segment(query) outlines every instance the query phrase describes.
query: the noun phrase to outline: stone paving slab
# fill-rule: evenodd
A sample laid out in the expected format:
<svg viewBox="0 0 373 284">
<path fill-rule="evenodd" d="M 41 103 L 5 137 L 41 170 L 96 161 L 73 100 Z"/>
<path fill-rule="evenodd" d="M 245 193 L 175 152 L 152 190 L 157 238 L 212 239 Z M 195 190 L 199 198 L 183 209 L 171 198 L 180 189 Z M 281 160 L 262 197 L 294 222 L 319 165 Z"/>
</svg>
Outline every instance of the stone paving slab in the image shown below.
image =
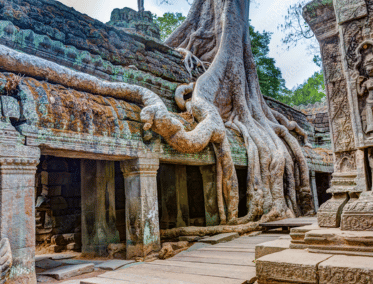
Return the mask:
<svg viewBox="0 0 373 284">
<path fill-rule="evenodd" d="M 58 280 L 63 280 L 83 274 L 92 272 L 94 270 L 94 266 L 93 262 L 88 264 L 72 265 L 60 267 L 53 269 L 40 273 L 38 274 L 41 275 L 45 275 L 50 276 Z"/>
<path fill-rule="evenodd" d="M 272 241 L 271 241 L 260 244 L 258 244 L 255 248 L 255 258 L 258 259 L 264 256 L 285 250 L 289 248 L 291 241 L 290 239 L 280 239 Z"/>
<path fill-rule="evenodd" d="M 147 264 L 144 264 L 136 266 L 117 271 L 106 273 L 102 277 L 114 279 L 124 279 L 122 278 L 126 273 L 144 276 L 150 276 L 155 278 L 159 278 L 167 280 L 175 280 L 201 284 L 241 284 L 246 283 L 246 280 L 234 279 L 225 278 L 221 277 L 214 277 L 210 276 L 198 275 L 198 276 L 188 273 L 172 272 L 168 272 L 161 270 L 157 267 Z M 153 281 L 148 283 L 154 283 Z"/>
<path fill-rule="evenodd" d="M 109 260 L 111 261 L 106 261 L 101 263 L 95 267 L 105 270 L 112 270 L 112 271 L 120 268 L 124 266 L 136 262 L 133 260 Z"/>
<path fill-rule="evenodd" d="M 217 244 L 223 242 L 227 242 L 239 237 L 239 234 L 237 233 L 223 233 L 225 234 L 220 234 L 210 237 L 199 240 L 199 242 L 214 244 Z"/>
<path fill-rule="evenodd" d="M 350 256 L 342 255 L 335 255 L 325 261 L 320 263 L 318 268 L 319 270 L 319 284 L 338 284 L 343 282 L 340 281 L 344 280 L 343 283 L 369 283 L 373 283 L 373 258 L 371 257 Z M 355 282 L 356 280 L 362 281 L 364 282 Z"/>
<path fill-rule="evenodd" d="M 319 263 L 320 263 L 328 259 L 333 256 L 329 254 L 313 254 L 303 250 L 293 250 L 289 249 L 284 251 L 264 256 L 256 260 L 256 267 L 258 282 L 260 284 L 274 283 L 274 281 L 278 281 L 280 283 L 301 283 L 318 284 L 318 277 L 317 272 Z"/>
</svg>

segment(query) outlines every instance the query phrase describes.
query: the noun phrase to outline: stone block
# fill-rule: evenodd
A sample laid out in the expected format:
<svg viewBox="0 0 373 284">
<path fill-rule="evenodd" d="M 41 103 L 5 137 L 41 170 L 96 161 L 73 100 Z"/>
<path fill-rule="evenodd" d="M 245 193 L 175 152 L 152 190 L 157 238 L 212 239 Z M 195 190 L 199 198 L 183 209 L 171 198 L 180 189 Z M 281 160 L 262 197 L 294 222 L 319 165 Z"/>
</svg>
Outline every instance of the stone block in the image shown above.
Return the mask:
<svg viewBox="0 0 373 284">
<path fill-rule="evenodd" d="M 291 241 L 290 239 L 279 239 L 277 240 L 271 241 L 256 245 L 255 248 L 255 258 L 258 259 L 266 255 L 272 254 L 278 252 L 289 249 L 289 248 Z"/>
<path fill-rule="evenodd" d="M 18 101 L 14 97 L 8 96 L 0 96 L 1 101 L 2 109 L 3 116 L 7 117 L 11 119 L 16 119 L 17 121 L 20 117 L 20 107 Z"/>
<path fill-rule="evenodd" d="M 227 242 L 239 237 L 239 234 L 237 233 L 223 233 L 225 234 L 220 234 L 210 237 L 201 239 L 200 242 L 208 243 L 213 244 L 217 244 L 223 242 Z"/>
<path fill-rule="evenodd" d="M 65 280 L 65 279 L 81 275 L 83 274 L 92 272 L 94 269 L 94 265 L 93 263 L 89 263 L 87 264 L 83 264 L 66 266 L 60 267 L 40 273 L 38 274 L 43 275 L 45 275 L 50 276 L 58 280 Z"/>
<path fill-rule="evenodd" d="M 371 257 L 348 256 L 344 255 L 337 255 L 339 256 L 334 256 L 323 262 L 319 266 L 319 284 L 328 284 L 351 283 L 373 283 L 373 258 Z"/>
<path fill-rule="evenodd" d="M 284 251 L 264 256 L 256 260 L 256 268 L 258 280 L 258 284 L 277 283 L 292 283 L 303 284 L 305 283 L 314 284 L 318 283 L 318 277 L 317 272 L 319 263 L 326 260 L 333 255 L 327 254 L 317 254 L 309 253 L 304 250 L 290 250 L 284 250 Z"/>
<path fill-rule="evenodd" d="M 373 231 L 373 196 L 372 192 L 363 192 L 358 199 L 353 202 L 347 204 L 344 209 L 342 214 L 341 223 L 341 229 L 345 231 Z"/>
<path fill-rule="evenodd" d="M 338 24 L 342 24 L 346 22 L 361 18 L 368 16 L 368 12 L 366 4 L 367 3 L 363 0 L 340 0 L 336 2 L 336 6 L 335 7 L 337 19 Z"/>
<path fill-rule="evenodd" d="M 37 268 L 46 269 L 51 269 L 56 268 L 62 265 L 62 264 L 56 261 L 49 259 L 44 259 L 34 263 Z"/>
<path fill-rule="evenodd" d="M 348 198 L 347 193 L 343 192 L 344 193 L 333 193 L 333 198 L 322 204 L 317 214 L 318 223 L 320 227 L 338 228 L 340 225 L 341 216 L 343 208 L 347 202 Z"/>
</svg>

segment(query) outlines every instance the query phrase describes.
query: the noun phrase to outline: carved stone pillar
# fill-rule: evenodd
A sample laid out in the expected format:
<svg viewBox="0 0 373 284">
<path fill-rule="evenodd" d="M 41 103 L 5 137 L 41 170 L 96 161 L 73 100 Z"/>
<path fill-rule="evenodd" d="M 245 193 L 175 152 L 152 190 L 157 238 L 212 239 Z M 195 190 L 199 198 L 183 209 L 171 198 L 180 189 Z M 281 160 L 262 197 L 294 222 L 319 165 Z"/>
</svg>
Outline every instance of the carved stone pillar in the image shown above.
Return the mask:
<svg viewBox="0 0 373 284">
<path fill-rule="evenodd" d="M 316 182 L 316 175 L 315 171 L 311 171 L 311 185 L 313 197 L 314 205 L 316 213 L 317 212 L 319 208 L 318 194 Z"/>
<path fill-rule="evenodd" d="M 21 145 L 8 145 L 0 144 L 0 228 L 0 238 L 8 238 L 10 242 L 13 259 L 13 265 L 10 272 L 10 279 L 5 283 L 36 283 L 36 279 L 34 266 L 35 248 L 35 207 L 34 202 L 35 180 L 36 171 L 40 156 L 40 149 Z"/>
<path fill-rule="evenodd" d="M 87 160 L 81 160 L 81 181 L 82 215 L 82 252 L 93 254 L 99 256 L 107 256 L 107 246 L 112 243 L 120 243 L 120 238 L 119 233 L 116 227 L 115 194 L 115 170 L 113 161 Z"/>
<path fill-rule="evenodd" d="M 202 175 L 203 181 L 204 198 L 205 202 L 205 208 L 206 226 L 212 226 L 219 225 L 220 221 L 219 216 L 219 211 L 217 201 L 216 177 L 216 166 L 201 166 L 200 169 Z"/>
<path fill-rule="evenodd" d="M 128 160 L 121 162 L 121 167 L 124 175 L 125 183 L 126 207 L 126 253 L 127 259 L 135 257 L 146 257 L 151 251 L 160 251 L 160 242 L 159 219 L 158 207 L 157 186 L 157 171 L 159 167 L 159 159 L 149 158 L 139 158 L 132 160 Z"/>
</svg>

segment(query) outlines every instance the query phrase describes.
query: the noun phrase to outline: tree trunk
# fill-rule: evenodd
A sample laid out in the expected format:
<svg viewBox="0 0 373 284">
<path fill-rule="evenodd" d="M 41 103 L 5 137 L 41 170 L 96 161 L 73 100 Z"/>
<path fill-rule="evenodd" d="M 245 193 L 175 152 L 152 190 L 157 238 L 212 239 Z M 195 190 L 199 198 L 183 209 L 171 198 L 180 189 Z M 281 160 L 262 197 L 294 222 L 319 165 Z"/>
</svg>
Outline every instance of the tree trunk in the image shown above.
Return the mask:
<svg viewBox="0 0 373 284">
<path fill-rule="evenodd" d="M 190 108 L 194 115 L 201 124 L 205 121 L 200 115 L 200 100 L 212 105 L 219 111 L 220 117 L 215 122 L 224 123 L 226 127 L 239 131 L 244 138 L 248 155 L 248 161 L 247 200 L 248 212 L 247 216 L 237 220 L 238 190 L 237 179 L 231 156 L 229 145 L 215 143 L 217 159 L 218 192 L 218 200 L 222 225 L 227 220 L 229 224 L 240 224 L 258 220 L 264 215 L 268 219 L 290 217 L 312 210 L 311 204 L 302 204 L 310 199 L 310 190 L 307 164 L 297 140 L 288 130 L 294 130 L 305 138 L 305 143 L 308 135 L 294 122 L 289 122 L 285 117 L 268 107 L 261 93 L 255 64 L 251 49 L 248 18 L 250 1 L 244 0 L 195 0 L 186 20 L 166 41 L 168 45 L 177 48 L 187 54 L 192 54 L 203 61 L 211 63 L 211 67 L 196 81 Z M 225 216 L 224 203 L 228 209 L 228 217 Z M 224 202 L 219 197 L 222 191 Z M 300 208 L 299 204 L 306 205 Z"/>
</svg>

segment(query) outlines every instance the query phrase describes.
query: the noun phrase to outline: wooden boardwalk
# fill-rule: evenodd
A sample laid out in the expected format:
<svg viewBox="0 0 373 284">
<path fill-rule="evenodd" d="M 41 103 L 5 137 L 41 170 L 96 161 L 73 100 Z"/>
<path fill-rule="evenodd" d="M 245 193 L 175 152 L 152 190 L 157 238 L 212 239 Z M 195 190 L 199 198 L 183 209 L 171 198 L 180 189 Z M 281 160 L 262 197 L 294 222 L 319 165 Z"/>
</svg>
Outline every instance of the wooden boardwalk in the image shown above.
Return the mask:
<svg viewBox="0 0 373 284">
<path fill-rule="evenodd" d="M 276 221 L 265 223 L 261 223 L 260 226 L 261 226 L 268 229 L 282 228 L 287 229 L 291 228 L 304 226 L 311 225 L 314 223 L 317 223 L 317 217 L 302 217 L 298 218 L 292 218 Z"/>
<path fill-rule="evenodd" d="M 161 283 L 174 284 L 187 283 L 210 284 L 233 284 L 254 283 L 256 274 L 254 261 L 255 257 L 255 246 L 260 243 L 278 239 L 284 234 L 267 233 L 256 236 L 244 236 L 223 244 L 210 245 L 199 243 L 192 248 L 179 254 L 174 257 L 167 260 L 159 260 L 147 263 L 140 263 L 111 272 L 105 273 L 97 277 L 83 280 L 81 280 L 80 284 L 117 284 L 140 283 L 149 283 L 156 284 Z"/>
</svg>

